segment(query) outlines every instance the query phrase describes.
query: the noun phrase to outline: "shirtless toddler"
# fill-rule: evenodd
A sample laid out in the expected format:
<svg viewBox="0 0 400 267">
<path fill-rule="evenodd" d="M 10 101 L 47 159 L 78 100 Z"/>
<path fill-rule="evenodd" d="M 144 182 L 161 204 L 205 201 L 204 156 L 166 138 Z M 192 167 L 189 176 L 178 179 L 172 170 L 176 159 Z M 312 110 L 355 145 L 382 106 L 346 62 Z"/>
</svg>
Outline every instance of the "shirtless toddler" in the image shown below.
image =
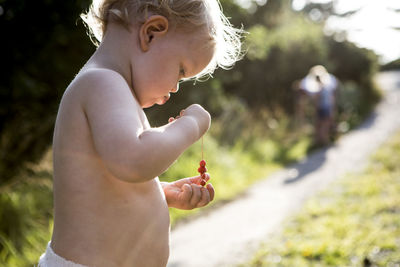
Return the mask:
<svg viewBox="0 0 400 267">
<path fill-rule="evenodd" d="M 65 91 L 59 109 L 53 139 L 54 179 L 54 226 L 52 238 L 45 253 L 40 259 L 39 266 L 70 266 L 117 267 L 132 266 L 166 266 L 169 254 L 169 231 L 170 225 L 168 207 L 187 209 L 203 207 L 213 200 L 214 190 L 211 184 L 200 186 L 201 176 L 183 178 L 171 183 L 160 182 L 158 178 L 188 147 L 199 139 L 210 128 L 210 114 L 197 103 L 188 107 L 178 117 L 162 127 L 156 128 L 151 127 L 143 110 L 156 104 L 161 105 L 168 101 L 171 93 L 177 93 L 180 81 L 186 79 L 196 79 L 212 73 L 217 66 L 228 68 L 240 57 L 240 30 L 234 29 L 223 15 L 216 0 L 144 0 L 104 0 L 93 2 L 90 11 L 82 16 L 99 44 L 98 48 Z"/>
</svg>

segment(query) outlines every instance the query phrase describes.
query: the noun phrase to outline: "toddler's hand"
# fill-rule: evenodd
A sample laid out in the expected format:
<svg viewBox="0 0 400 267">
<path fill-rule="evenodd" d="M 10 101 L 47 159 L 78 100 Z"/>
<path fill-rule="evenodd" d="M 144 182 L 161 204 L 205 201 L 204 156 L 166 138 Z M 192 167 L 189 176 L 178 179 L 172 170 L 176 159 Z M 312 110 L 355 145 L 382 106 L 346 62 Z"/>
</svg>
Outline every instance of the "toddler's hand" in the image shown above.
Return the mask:
<svg viewBox="0 0 400 267">
<path fill-rule="evenodd" d="M 211 117 L 209 113 L 201 106 L 197 104 L 193 104 L 184 110 L 182 110 L 178 116 L 174 118 L 172 117 L 169 118 L 169 122 L 172 122 L 184 116 L 190 116 L 196 120 L 197 124 L 198 124 L 200 137 L 209 129 L 211 121 Z"/>
<path fill-rule="evenodd" d="M 185 110 L 181 110 L 179 115 L 174 118 L 175 117 L 170 117 L 168 121 L 170 123 L 178 119 L 182 116 L 183 116 Z"/>
<path fill-rule="evenodd" d="M 187 210 L 205 206 L 206 205 L 213 200 L 215 192 L 213 186 L 209 183 L 205 188 L 200 185 L 201 180 L 202 180 L 200 176 L 193 177 L 181 179 L 171 183 L 162 183 L 163 188 L 166 198 L 169 207 L 172 207 Z"/>
<path fill-rule="evenodd" d="M 209 129 L 211 121 L 211 117 L 209 113 L 201 106 L 197 104 L 192 104 L 184 111 L 183 116 L 190 116 L 194 117 L 197 121 L 199 126 L 200 132 L 200 136 L 201 136 Z"/>
</svg>

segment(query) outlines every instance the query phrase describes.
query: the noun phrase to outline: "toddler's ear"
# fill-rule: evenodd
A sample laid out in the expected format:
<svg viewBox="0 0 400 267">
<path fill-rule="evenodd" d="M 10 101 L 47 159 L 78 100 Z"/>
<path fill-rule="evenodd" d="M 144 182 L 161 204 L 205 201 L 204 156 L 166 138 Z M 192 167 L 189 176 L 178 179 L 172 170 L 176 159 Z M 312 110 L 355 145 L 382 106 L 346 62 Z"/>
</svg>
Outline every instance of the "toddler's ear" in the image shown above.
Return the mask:
<svg viewBox="0 0 400 267">
<path fill-rule="evenodd" d="M 141 26 L 139 30 L 139 37 L 141 50 L 145 52 L 148 51 L 151 43 L 155 38 L 160 37 L 164 35 L 168 32 L 168 20 L 163 16 L 157 15 L 153 15 L 148 18 Z"/>
</svg>

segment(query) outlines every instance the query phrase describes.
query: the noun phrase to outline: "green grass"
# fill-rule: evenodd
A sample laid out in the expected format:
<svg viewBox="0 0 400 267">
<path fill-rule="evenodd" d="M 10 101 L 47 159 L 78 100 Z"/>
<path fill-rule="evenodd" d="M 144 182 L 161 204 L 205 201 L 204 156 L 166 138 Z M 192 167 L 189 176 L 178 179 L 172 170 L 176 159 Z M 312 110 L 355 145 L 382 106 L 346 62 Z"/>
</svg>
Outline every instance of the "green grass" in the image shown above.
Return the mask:
<svg viewBox="0 0 400 267">
<path fill-rule="evenodd" d="M 52 175 L 50 155 L 48 152 L 44 159 L 40 164 L 33 166 L 32 173 L 25 173 L 20 178 L 20 182 L 13 185 L 7 188 L 1 188 L 0 195 L 0 266 L 17 267 L 32 266 L 37 263 L 40 255 L 44 252 L 45 248 L 51 237 L 52 223 L 53 223 L 52 214 Z"/>
<path fill-rule="evenodd" d="M 400 133 L 398 133 L 389 141 L 372 157 L 369 167 L 362 173 L 348 175 L 336 183 L 327 191 L 322 193 L 308 201 L 304 209 L 284 226 L 284 230 L 267 241 L 256 254 L 250 263 L 243 266 L 394 266 L 400 266 Z"/>
</svg>

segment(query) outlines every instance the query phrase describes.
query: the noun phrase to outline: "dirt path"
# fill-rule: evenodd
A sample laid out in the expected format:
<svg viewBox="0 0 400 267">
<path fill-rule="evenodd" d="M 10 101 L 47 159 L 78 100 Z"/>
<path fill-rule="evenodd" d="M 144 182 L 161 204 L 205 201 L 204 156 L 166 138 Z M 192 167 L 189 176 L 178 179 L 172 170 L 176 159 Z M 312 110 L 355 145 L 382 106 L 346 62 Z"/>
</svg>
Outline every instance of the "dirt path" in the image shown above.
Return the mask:
<svg viewBox="0 0 400 267">
<path fill-rule="evenodd" d="M 279 230 L 283 221 L 301 207 L 306 199 L 328 186 L 332 181 L 348 172 L 354 172 L 362 169 L 373 151 L 394 132 L 400 129 L 400 72 L 392 72 L 388 73 L 381 73 L 377 78 L 377 82 L 384 88 L 386 97 L 371 116 L 357 129 L 342 137 L 335 146 L 316 152 L 301 162 L 277 173 L 251 187 L 244 196 L 217 209 L 202 217 L 174 229 L 171 234 L 171 253 L 168 267 L 211 267 L 234 266 L 247 260 L 255 252 L 262 241 L 267 239 L 268 235 Z"/>
</svg>

